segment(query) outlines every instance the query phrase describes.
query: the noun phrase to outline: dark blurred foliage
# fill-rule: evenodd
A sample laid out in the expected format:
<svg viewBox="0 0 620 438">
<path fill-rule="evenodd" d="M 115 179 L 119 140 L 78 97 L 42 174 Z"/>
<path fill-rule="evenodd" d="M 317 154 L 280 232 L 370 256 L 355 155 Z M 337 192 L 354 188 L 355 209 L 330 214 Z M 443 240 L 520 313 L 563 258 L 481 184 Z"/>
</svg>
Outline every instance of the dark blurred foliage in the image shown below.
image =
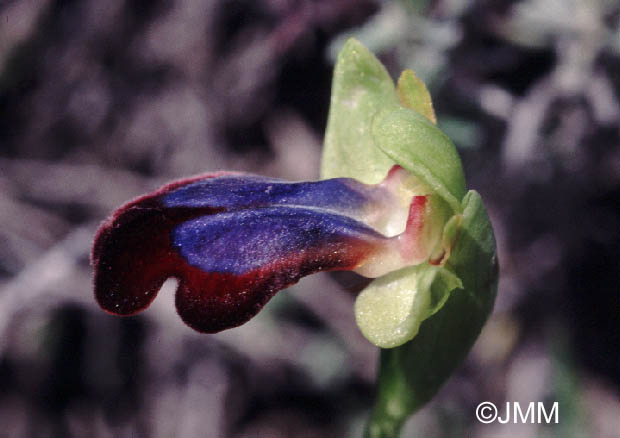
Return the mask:
<svg viewBox="0 0 620 438">
<path fill-rule="evenodd" d="M 149 312 L 124 320 L 101 313 L 92 299 L 89 247 L 98 223 L 123 202 L 174 178 L 217 169 L 234 169 L 299 180 L 316 178 L 328 107 L 333 57 L 347 35 L 355 35 L 379 55 L 393 74 L 411 67 L 430 85 L 441 127 L 453 138 L 461 153 L 470 186 L 482 193 L 497 231 L 502 276 L 496 309 L 469 358 L 430 405 L 412 418 L 403 436 L 548 437 L 620 437 L 620 5 L 617 1 L 355 0 L 152 0 L 0 0 L 0 403 L 0 437 L 358 437 L 372 401 L 377 351 L 360 336 L 353 319 L 352 302 L 365 280 L 352 275 L 315 275 L 276 297 L 259 316 L 245 326 L 213 336 L 198 335 L 183 325 L 173 312 L 172 285 L 167 283 Z M 560 401 L 560 425 L 480 424 L 475 421 L 474 406 L 483 401 Z"/>
</svg>

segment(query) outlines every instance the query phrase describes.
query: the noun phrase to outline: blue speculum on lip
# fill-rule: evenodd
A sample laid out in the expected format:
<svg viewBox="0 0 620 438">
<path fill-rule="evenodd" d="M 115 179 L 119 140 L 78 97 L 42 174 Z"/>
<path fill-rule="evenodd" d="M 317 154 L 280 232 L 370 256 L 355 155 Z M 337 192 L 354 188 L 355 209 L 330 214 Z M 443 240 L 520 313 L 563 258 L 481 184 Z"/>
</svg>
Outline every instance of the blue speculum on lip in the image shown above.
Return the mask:
<svg viewBox="0 0 620 438">
<path fill-rule="evenodd" d="M 198 217 L 178 225 L 172 232 L 172 241 L 179 254 L 191 265 L 208 272 L 227 273 L 242 275 L 258 270 L 278 260 L 291 260 L 305 253 L 316 254 L 326 250 L 336 251 L 363 244 L 378 245 L 382 236 L 367 226 L 348 217 L 331 213 L 304 208 L 286 207 L 269 207 L 257 209 L 236 211 Z"/>
<path fill-rule="evenodd" d="M 123 206 L 100 227 L 94 243 L 92 258 L 95 269 L 95 297 L 106 311 L 121 315 L 135 314 L 149 305 L 166 279 L 174 276 L 179 282 L 176 298 L 177 311 L 185 322 L 198 331 L 211 333 L 242 324 L 254 316 L 276 292 L 297 282 L 301 277 L 323 270 L 351 270 L 372 277 L 427 260 L 439 239 L 430 217 L 433 213 L 428 194 L 400 190 L 404 179 L 409 178 L 405 170 L 394 168 L 383 183 L 367 186 L 355 180 L 342 178 L 312 182 L 295 183 L 245 174 L 214 174 L 173 183 Z M 402 230 L 397 234 L 393 233 L 395 223 Z"/>
</svg>

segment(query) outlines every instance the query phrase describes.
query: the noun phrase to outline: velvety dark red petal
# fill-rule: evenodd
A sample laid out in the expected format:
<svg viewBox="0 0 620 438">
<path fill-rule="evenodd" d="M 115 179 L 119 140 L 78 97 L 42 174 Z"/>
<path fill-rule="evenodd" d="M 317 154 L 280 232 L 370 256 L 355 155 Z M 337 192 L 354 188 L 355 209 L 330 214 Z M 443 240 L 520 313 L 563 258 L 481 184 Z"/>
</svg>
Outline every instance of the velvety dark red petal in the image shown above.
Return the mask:
<svg viewBox="0 0 620 438">
<path fill-rule="evenodd" d="M 164 207 L 159 194 L 137 200 L 118 210 L 112 218 L 102 225 L 95 240 L 92 259 L 95 270 L 95 296 L 102 308 L 113 314 L 132 315 L 146 308 L 153 300 L 164 281 L 171 276 L 180 280 L 176 298 L 177 310 L 184 321 L 198 331 L 211 333 L 239 325 L 251 318 L 278 291 L 296 282 L 303 276 L 320 270 L 353 269 L 381 243 L 385 238 L 367 226 L 348 217 L 317 209 L 293 207 L 278 207 L 226 212 L 214 207 Z"/>
</svg>

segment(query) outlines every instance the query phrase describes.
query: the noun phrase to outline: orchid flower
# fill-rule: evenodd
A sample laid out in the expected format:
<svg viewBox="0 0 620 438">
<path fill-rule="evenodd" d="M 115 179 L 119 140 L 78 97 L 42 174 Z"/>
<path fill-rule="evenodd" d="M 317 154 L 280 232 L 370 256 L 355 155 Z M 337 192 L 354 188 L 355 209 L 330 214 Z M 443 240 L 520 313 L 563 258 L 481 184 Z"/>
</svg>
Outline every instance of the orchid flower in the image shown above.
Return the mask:
<svg viewBox="0 0 620 438">
<path fill-rule="evenodd" d="M 469 351 L 492 309 L 497 288 L 498 268 L 493 230 L 479 193 L 467 190 L 461 162 L 453 143 L 438 127 L 429 92 L 411 70 L 404 71 L 395 86 L 384 66 L 362 45 L 351 38 L 342 49 L 335 68 L 320 182 L 292 182 L 241 173 L 221 172 L 173 182 L 118 209 L 98 230 L 92 253 L 96 299 L 104 310 L 117 315 L 132 315 L 148 307 L 167 277 L 177 277 L 176 308 L 184 322 L 200 332 L 212 333 L 239 325 L 253 317 L 276 292 L 297 282 L 302 277 L 319 271 L 350 270 L 374 280 L 356 297 L 355 319 L 364 337 L 381 348 L 377 401 L 366 430 L 366 437 L 396 437 L 405 419 L 433 396 Z"/>
<path fill-rule="evenodd" d="M 294 183 L 242 173 L 221 172 L 175 182 L 125 205 L 101 226 L 96 238 L 92 258 L 95 269 L 95 295 L 102 308 L 113 314 L 132 315 L 146 308 L 153 300 L 164 281 L 170 277 L 177 277 L 176 308 L 183 321 L 199 332 L 213 333 L 242 324 L 254 316 L 276 292 L 317 271 L 350 270 L 373 279 L 406 266 L 421 264 L 436 255 L 439 264 L 445 251 L 441 246 L 442 216 L 429 190 L 400 166 L 394 166 L 383 182 L 371 186 L 349 178 Z"/>
</svg>

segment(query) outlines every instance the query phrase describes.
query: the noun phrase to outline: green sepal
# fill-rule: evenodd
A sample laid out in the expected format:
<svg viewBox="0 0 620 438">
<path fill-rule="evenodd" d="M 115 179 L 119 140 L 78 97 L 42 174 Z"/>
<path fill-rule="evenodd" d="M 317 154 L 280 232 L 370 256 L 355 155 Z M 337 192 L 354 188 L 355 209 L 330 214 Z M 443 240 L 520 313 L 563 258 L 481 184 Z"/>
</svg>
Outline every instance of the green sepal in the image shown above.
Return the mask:
<svg viewBox="0 0 620 438">
<path fill-rule="evenodd" d="M 345 44 L 338 57 L 334 72 L 329 113 L 321 168 L 321 178 L 348 177 L 357 179 L 367 184 L 375 184 L 381 182 L 395 162 L 376 147 L 370 134 L 372 119 L 379 110 L 387 105 L 397 105 L 398 101 L 393 81 L 381 62 L 359 42 L 350 38 Z"/>
<path fill-rule="evenodd" d="M 487 213 L 477 192 L 469 191 L 463 200 L 463 214 L 454 249 L 445 267 L 461 279 L 464 289 L 452 291 L 444 305 L 433 316 L 422 323 L 416 337 L 397 348 L 381 350 L 379 382 L 377 401 L 366 431 L 366 438 L 396 437 L 405 420 L 431 398 L 464 358 L 478 336 L 492 309 L 497 289 L 498 267 L 494 235 Z"/>
<path fill-rule="evenodd" d="M 398 164 L 418 177 L 446 201 L 455 213 L 461 213 L 461 201 L 466 192 L 464 175 L 460 159 L 455 147 L 447 136 L 424 116 L 419 113 L 397 105 L 387 106 L 374 117 L 372 125 L 372 136 L 377 147 L 390 157 Z"/>
<path fill-rule="evenodd" d="M 433 266 L 426 263 L 420 265 L 408 267 L 388 274 L 374 280 L 358 295 L 355 304 L 355 311 L 356 321 L 364 336 L 372 343 L 382 348 L 391 348 L 399 346 L 415 337 L 418 332 L 421 323 L 440 309 L 448 298 L 451 291 L 462 286 L 461 280 L 453 273 L 440 266 Z"/>
<path fill-rule="evenodd" d="M 411 172 L 432 189 L 448 204 L 454 213 L 460 213 L 460 202 L 465 193 L 465 181 L 460 159 L 450 139 L 430 121 L 434 116 L 429 94 L 425 86 L 411 71 L 403 73 L 399 81 L 398 93 L 389 74 L 381 62 L 356 39 L 349 39 L 339 54 L 334 73 L 329 113 L 321 165 L 321 178 L 351 177 L 368 184 L 376 184 L 383 180 L 391 167 L 398 164 Z"/>
</svg>

